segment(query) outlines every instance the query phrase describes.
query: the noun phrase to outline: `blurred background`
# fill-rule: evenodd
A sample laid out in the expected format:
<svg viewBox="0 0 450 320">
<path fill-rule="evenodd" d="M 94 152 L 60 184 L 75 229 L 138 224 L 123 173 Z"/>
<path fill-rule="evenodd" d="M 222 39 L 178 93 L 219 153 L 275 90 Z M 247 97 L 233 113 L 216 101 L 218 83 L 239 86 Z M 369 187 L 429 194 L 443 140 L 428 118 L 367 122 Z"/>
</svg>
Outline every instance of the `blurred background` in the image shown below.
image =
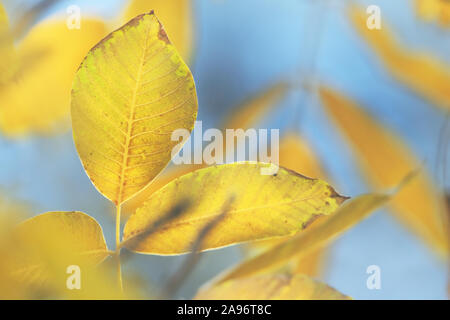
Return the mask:
<svg viewBox="0 0 450 320">
<path fill-rule="evenodd" d="M 450 184 L 446 170 L 449 166 L 448 147 L 450 139 L 449 122 L 450 98 L 450 9 L 447 1 L 433 1 L 439 10 L 423 8 L 416 0 L 373 0 L 369 1 L 323 0 L 195 0 L 188 1 L 188 9 L 174 4 L 174 17 L 190 12 L 191 39 L 179 46 L 191 46 L 181 52 L 189 63 L 195 79 L 199 101 L 199 120 L 203 121 L 203 128 L 220 128 L 227 116 L 239 114 L 239 108 L 252 97 L 260 95 L 279 82 L 289 83 L 286 91 L 261 118 L 256 128 L 279 128 L 281 133 L 294 131 L 308 142 L 327 177 L 341 194 L 355 196 L 372 190 L 359 168 L 358 158 L 345 136 L 331 119 L 318 95 L 310 90 L 320 82 L 335 90 L 369 113 L 375 121 L 395 134 L 411 151 L 417 162 L 426 168 L 434 186 L 443 193 L 449 192 Z M 335 241 L 331 246 L 316 277 L 355 299 L 447 299 L 448 269 L 445 260 L 436 255 L 424 241 L 386 210 L 380 210 Z M 30 216 L 48 211 L 83 211 L 95 217 L 103 227 L 110 248 L 114 248 L 114 209 L 111 203 L 96 191 L 83 169 L 73 143 L 70 127 L 47 130 L 9 130 L 1 119 L 3 129 L 0 135 L 0 191 L 2 197 L 27 203 Z M 55 1 L 31 20 L 36 24 L 52 15 L 68 17 L 67 8 L 72 5 L 80 6 L 82 18 L 90 16 L 102 19 L 110 32 L 120 26 L 129 1 L 119 0 L 87 1 Z M 239 245 L 203 254 L 196 268 L 176 294 L 176 298 L 191 298 L 200 286 L 219 272 L 243 259 L 246 254 Z M 123 267 L 125 276 L 138 278 L 152 292 L 165 284 L 186 257 L 133 256 Z M 348 11 L 350 6 L 356 6 L 364 13 L 368 5 L 377 5 L 381 10 L 381 28 L 388 31 L 401 51 L 389 61 L 389 47 L 378 46 L 357 28 Z M 19 21 L 24 8 L 31 8 L 36 1 L 3 1 L 11 23 Z M 369 290 L 366 286 L 366 268 L 377 264 L 381 270 L 381 290 Z M 439 62 L 439 76 L 425 63 L 420 73 L 407 73 L 425 54 L 430 61 Z M 34 90 L 52 94 L 58 89 L 43 81 Z M 407 66 L 395 62 L 405 57 L 399 54 L 421 53 L 419 60 L 406 60 Z M 14 41 L 19 44 L 32 26 L 28 26 Z M 65 50 L 71 50 L 71 42 L 60 41 Z M 436 87 L 442 88 L 439 94 L 427 94 Z M 7 107 L 0 94 L 0 110 Z M 165 23 L 155 7 L 155 14 Z M 152 0 L 147 0 L 146 5 L 151 7 Z M 80 32 L 86 32 L 82 22 Z"/>
</svg>

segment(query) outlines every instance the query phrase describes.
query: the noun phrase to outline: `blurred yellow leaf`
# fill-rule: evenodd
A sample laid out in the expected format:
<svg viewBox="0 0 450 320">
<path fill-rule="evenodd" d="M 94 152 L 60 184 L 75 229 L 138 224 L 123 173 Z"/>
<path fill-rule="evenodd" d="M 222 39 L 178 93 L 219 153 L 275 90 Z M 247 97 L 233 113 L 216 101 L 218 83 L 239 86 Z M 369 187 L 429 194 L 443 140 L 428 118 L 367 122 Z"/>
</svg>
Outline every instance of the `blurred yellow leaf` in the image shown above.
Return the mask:
<svg viewBox="0 0 450 320">
<path fill-rule="evenodd" d="M 450 2 L 447 0 L 415 0 L 415 6 L 418 16 L 422 19 L 429 22 L 437 22 L 444 27 L 450 27 Z"/>
<path fill-rule="evenodd" d="M 117 205 L 122 203 L 140 191 L 160 173 L 170 160 L 172 149 L 180 142 L 171 140 L 171 135 L 174 130 L 181 128 L 192 130 L 197 113 L 197 100 L 194 81 L 190 71 L 169 41 L 161 24 L 152 12 L 137 17 L 118 30 L 112 33 L 98 44 L 90 51 L 77 73 L 72 92 L 72 122 L 76 147 L 87 173 L 98 191 Z"/>
<path fill-rule="evenodd" d="M 82 268 L 95 266 L 104 260 L 109 255 L 101 227 L 92 217 L 80 212 L 50 212 L 33 217 L 18 225 L 12 234 L 16 249 L 14 253 L 16 257 L 15 267 L 12 274 L 17 280 L 39 286 L 52 282 L 56 279 L 60 279 L 61 286 L 65 286 L 66 268 L 71 265 L 76 265 Z"/>
<path fill-rule="evenodd" d="M 323 271 L 325 259 L 326 261 L 327 255 L 326 248 L 319 247 L 301 255 L 297 258 L 292 259 L 292 261 L 286 261 L 286 263 L 277 265 L 273 270 L 279 270 L 291 274 L 303 274 L 314 277 L 320 275 Z M 244 249 L 244 253 L 246 253 L 246 258 L 249 259 L 257 256 L 287 241 L 293 237 L 288 235 L 287 237 L 277 238 L 247 243 Z M 312 229 L 325 222 L 329 216 L 320 216 L 309 225 L 307 226 L 308 230 Z"/>
<path fill-rule="evenodd" d="M 343 205 L 333 214 L 327 217 L 324 222 L 313 228 L 309 228 L 282 243 L 259 255 L 246 261 L 227 271 L 214 282 L 224 282 L 236 278 L 246 277 L 272 269 L 284 264 L 292 259 L 301 257 L 314 251 L 314 250 L 323 246 L 368 216 L 374 210 L 383 205 L 391 198 L 387 195 L 371 194 L 360 196 L 347 202 Z"/>
<path fill-rule="evenodd" d="M 35 249 L 40 250 L 43 245 L 39 240 L 50 240 L 48 244 L 59 248 L 61 253 L 67 252 L 74 257 L 80 255 L 88 264 L 95 265 L 103 261 L 108 255 L 106 243 L 100 226 L 95 219 L 84 213 L 80 212 L 50 212 L 38 215 L 25 221 L 18 226 L 16 231 L 21 238 L 35 239 Z"/>
<path fill-rule="evenodd" d="M 160 20 L 164 22 L 164 26 L 167 32 L 170 36 L 170 39 L 181 56 L 188 61 L 190 57 L 193 47 L 193 21 L 191 4 L 191 0 L 150 0 L 131 0 L 125 12 L 124 23 L 138 15 L 150 12 L 153 10 Z"/>
<path fill-rule="evenodd" d="M 320 88 L 320 96 L 326 109 L 339 128 L 352 145 L 365 174 L 374 187 L 383 189 L 396 186 L 407 174 L 419 168 L 421 164 L 403 142 L 395 135 L 383 127 L 362 110 L 356 103 L 329 88 L 324 87 Z M 445 232 L 446 219 L 443 212 L 445 205 L 442 197 L 425 170 L 421 170 L 417 177 L 400 191 L 392 201 L 392 207 L 397 216 L 443 255 L 448 256 L 448 237 Z"/>
<path fill-rule="evenodd" d="M 224 129 L 248 129 L 253 127 L 265 117 L 270 110 L 274 108 L 277 104 L 285 95 L 288 89 L 288 85 L 283 82 L 279 82 L 271 86 L 262 92 L 250 98 L 239 106 L 235 107 L 225 120 L 223 126 Z"/>
<path fill-rule="evenodd" d="M 8 18 L 7 14 L 1 2 L 0 3 L 0 90 L 2 90 L 6 82 L 11 79 L 15 72 L 15 67 L 16 61 L 13 39 L 9 25 Z"/>
<path fill-rule="evenodd" d="M 102 21 L 91 19 L 83 19 L 81 23 L 81 30 L 67 28 L 65 19 L 49 19 L 40 23 L 31 30 L 18 47 L 18 63 L 25 66 L 20 68 L 20 73 L 15 74 L 13 78 L 0 89 L 0 129 L 6 135 L 14 137 L 32 133 L 46 134 L 55 132 L 57 130 L 69 128 L 70 93 L 73 78 L 80 62 L 87 52 L 106 32 Z M 31 63 L 29 59 L 34 59 Z"/>
<path fill-rule="evenodd" d="M 8 25 L 8 17 L 6 12 L 2 3 L 0 1 L 0 24 L 1 28 L 7 27 Z"/>
<path fill-rule="evenodd" d="M 2 227 L 0 237 L 0 299 L 108 299 L 140 298 L 135 286 L 127 281 L 127 292 L 125 296 L 116 285 L 113 267 L 106 263 L 99 264 L 109 253 L 107 249 L 101 228 L 95 220 L 87 215 L 79 212 L 54 212 L 42 214 L 27 220 L 17 226 L 1 218 L 9 216 L 10 220 L 18 213 L 17 209 L 20 205 L 6 206 L 1 205 L 0 210 L 0 226 Z M 68 290 L 67 282 L 72 273 L 68 272 L 70 266 L 80 267 L 80 290 Z"/>
<path fill-rule="evenodd" d="M 295 275 L 291 276 L 279 274 L 271 274 L 269 275 L 261 275 L 240 279 L 232 280 L 219 284 L 215 286 L 202 289 L 197 293 L 195 299 L 204 300 L 350 300 L 351 298 L 341 293 L 325 284 L 315 280 L 305 275 Z"/>
<path fill-rule="evenodd" d="M 450 67 L 434 58 L 422 53 L 415 53 L 408 49 L 402 47 L 396 41 L 386 22 L 383 22 L 383 27 L 379 30 L 371 30 L 367 28 L 366 23 L 367 16 L 364 11 L 353 5 L 350 9 L 350 15 L 355 28 L 368 43 L 377 54 L 388 71 L 400 82 L 409 87 L 437 106 L 450 111 Z"/>
<path fill-rule="evenodd" d="M 224 217 L 206 237 L 203 242 L 202 250 L 219 248 L 237 243 L 267 238 L 291 235 L 303 229 L 318 216 L 332 214 L 346 198 L 339 195 L 324 181 L 307 178 L 292 171 L 281 168 L 274 175 L 261 175 L 261 169 L 268 169 L 269 164 L 249 162 L 243 162 L 205 168 L 188 174 L 174 180 L 151 196 L 129 219 L 124 230 L 124 240 L 137 236 L 161 218 L 161 214 L 169 211 L 172 204 L 181 202 L 186 199 L 190 202 L 190 206 L 182 216 L 167 224 L 149 236 L 142 236 L 137 246 L 133 246 L 134 251 L 147 254 L 180 254 L 189 252 L 200 231 L 218 216 L 230 195 L 235 196 L 231 206 Z"/>
<path fill-rule="evenodd" d="M 21 286 L 18 280 L 11 276 L 11 273 L 15 266 L 11 258 L 15 250 L 14 246 L 14 242 L 10 240 L 11 231 L 17 223 L 16 218 L 26 214 L 26 210 L 0 196 L 0 276 L 0 299 L 4 300 L 9 299 L 22 299 L 26 297 L 26 290 L 25 286 Z"/>
<path fill-rule="evenodd" d="M 322 170 L 320 166 L 320 162 L 310 146 L 305 139 L 294 132 L 287 132 L 281 140 L 279 152 L 280 152 L 280 165 L 309 177 L 318 178 L 325 178 Z"/>
</svg>

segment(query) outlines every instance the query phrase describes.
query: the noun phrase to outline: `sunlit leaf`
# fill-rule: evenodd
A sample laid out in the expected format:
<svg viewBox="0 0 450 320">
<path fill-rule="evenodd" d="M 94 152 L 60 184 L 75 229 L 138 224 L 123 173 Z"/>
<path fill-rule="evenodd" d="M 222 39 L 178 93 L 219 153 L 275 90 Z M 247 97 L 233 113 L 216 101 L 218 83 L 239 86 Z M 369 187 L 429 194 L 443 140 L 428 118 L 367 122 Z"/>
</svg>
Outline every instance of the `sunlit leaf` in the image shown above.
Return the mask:
<svg viewBox="0 0 450 320">
<path fill-rule="evenodd" d="M 15 268 L 15 259 L 13 262 L 11 258 L 15 249 L 10 238 L 11 231 L 17 223 L 17 216 L 25 215 L 28 211 L 20 209 L 20 205 L 12 204 L 0 195 L 0 276 L 0 299 L 23 299 L 26 295 L 26 286 L 21 286 L 18 280 L 10 275 L 12 270 Z"/>
<path fill-rule="evenodd" d="M 63 252 L 70 250 L 71 255 L 83 255 L 90 264 L 95 265 L 104 260 L 108 254 L 106 245 L 102 230 L 100 226 L 95 219 L 84 213 L 80 212 L 48 212 L 29 219 L 20 224 L 17 228 L 17 232 L 28 238 L 37 239 L 42 239 L 48 236 L 52 236 L 56 235 L 60 236 L 54 246 L 58 246 Z M 50 240 L 55 242 L 56 239 Z"/>
<path fill-rule="evenodd" d="M 328 215 L 335 211 L 346 198 L 339 195 L 324 181 L 304 177 L 292 171 L 281 168 L 274 175 L 261 175 L 261 169 L 268 169 L 269 164 L 246 162 L 210 167 L 198 170 L 176 179 L 152 195 L 147 202 L 130 217 L 124 229 L 124 240 L 137 236 L 147 227 L 159 219 L 162 213 L 169 211 L 171 205 L 187 199 L 192 203 L 183 215 L 164 226 L 157 232 L 141 238 L 133 251 L 149 254 L 179 254 L 189 252 L 200 230 L 220 214 L 225 203 L 230 196 L 235 197 L 225 217 L 203 241 L 202 250 L 218 248 L 237 243 L 280 236 L 292 235 L 304 228 L 320 215 Z"/>
<path fill-rule="evenodd" d="M 0 3 L 0 24 L 1 28 L 8 27 L 8 17 L 6 12 L 2 3 Z"/>
<path fill-rule="evenodd" d="M 415 0 L 415 6 L 418 16 L 422 19 L 429 22 L 438 22 L 441 26 L 446 27 L 450 27 L 450 2 L 447 0 Z"/>
<path fill-rule="evenodd" d="M 54 277 L 64 277 L 67 266 L 76 265 L 85 267 L 97 265 L 109 255 L 101 227 L 92 217 L 80 212 L 49 212 L 31 218 L 20 224 L 14 231 L 13 236 L 16 242 L 17 260 L 13 275 L 22 281 L 37 285 L 42 285 Z"/>
<path fill-rule="evenodd" d="M 143 298 L 137 292 L 135 285 L 127 281 L 127 290 L 125 296 L 117 287 L 115 279 L 115 266 L 105 263 L 99 264 L 107 255 L 107 249 L 100 226 L 95 220 L 80 212 L 54 212 L 40 215 L 25 221 L 20 225 L 9 223 L 0 232 L 0 241 L 0 299 L 104 299 Z M 68 290 L 67 281 L 71 275 L 68 271 L 70 266 L 80 267 L 81 285 L 80 290 Z M 18 214 L 17 209 L 18 205 L 0 207 L 0 226 L 5 226 L 5 221 L 1 218 Z"/>
<path fill-rule="evenodd" d="M 8 18 L 7 14 L 1 2 L 0 3 L 0 90 L 2 90 L 5 83 L 11 79 L 15 72 L 16 57 L 14 56 L 16 55 L 13 42 L 13 39 L 9 25 Z"/>
<path fill-rule="evenodd" d="M 324 174 L 322 169 L 320 166 L 320 162 L 311 147 L 305 139 L 294 132 L 288 132 L 281 138 L 279 153 L 280 165 L 287 168 L 310 177 L 324 179 Z"/>
<path fill-rule="evenodd" d="M 409 173 L 420 168 L 421 164 L 403 142 L 393 133 L 383 127 L 361 109 L 355 102 L 328 88 L 322 87 L 320 91 L 321 98 L 326 109 L 339 128 L 352 145 L 357 156 L 362 169 L 369 180 L 376 189 L 394 187 Z M 419 175 L 409 184 L 403 188 L 392 201 L 392 207 L 397 216 L 443 255 L 447 255 L 448 238 L 445 232 L 444 200 L 424 168 Z"/>
<path fill-rule="evenodd" d="M 123 205 L 123 213 L 128 215 L 134 213 L 138 208 L 142 206 L 145 201 L 155 192 L 173 180 L 181 176 L 201 168 L 205 167 L 204 165 L 188 164 L 184 164 L 182 165 L 177 165 L 171 166 L 167 168 L 159 175 L 155 178 L 153 182 L 146 187 L 143 191 L 139 193 L 128 201 Z"/>
<path fill-rule="evenodd" d="M 355 28 L 368 43 L 378 56 L 382 62 L 395 79 L 407 86 L 434 104 L 446 110 L 450 110 L 450 67 L 437 59 L 423 53 L 418 53 L 403 47 L 397 42 L 389 28 L 388 24 L 383 21 L 383 27 L 379 30 L 371 30 L 367 28 L 366 23 L 367 16 L 365 12 L 355 7 L 351 7 L 350 16 Z"/>
<path fill-rule="evenodd" d="M 180 142 L 171 140 L 172 132 L 179 128 L 192 130 L 197 113 L 197 99 L 192 74 L 168 39 L 164 29 L 152 12 L 136 17 L 123 27 L 112 33 L 98 44 L 90 51 L 77 73 L 72 92 L 72 120 L 75 144 L 86 171 L 93 183 L 102 194 L 116 204 L 121 204 L 141 190 L 158 175 L 170 160 L 172 149 Z"/>
<path fill-rule="evenodd" d="M 291 274 L 304 274 L 310 276 L 319 276 L 324 270 L 325 266 L 324 264 L 327 258 L 327 248 L 319 247 L 318 248 L 311 250 L 296 257 L 290 260 L 275 266 L 272 270 L 279 270 Z M 245 247 L 246 259 L 249 259 L 258 256 L 264 252 L 276 247 L 292 238 L 292 236 L 277 238 L 266 240 L 247 243 Z M 308 226 L 308 230 L 315 228 L 326 221 L 329 216 L 320 216 Z"/>
<path fill-rule="evenodd" d="M 276 83 L 276 84 L 259 93 L 254 96 L 247 98 L 246 101 L 233 109 L 222 127 L 223 132 L 227 129 L 243 129 L 254 128 L 267 114 L 270 110 L 274 108 L 279 100 L 283 97 L 287 90 L 287 85 L 284 83 Z M 158 190 L 169 182 L 183 175 L 193 171 L 208 166 L 205 164 L 182 164 L 168 167 L 149 185 L 141 192 L 124 204 L 123 209 L 123 213 L 130 214 L 136 211 L 151 194 Z M 303 174 L 312 177 L 316 177 L 316 175 L 308 175 L 308 172 Z M 224 155 L 226 151 L 226 144 L 224 144 Z M 301 150 L 307 152 L 304 148 Z M 284 166 L 288 168 L 289 166 Z"/>
<path fill-rule="evenodd" d="M 291 276 L 279 274 L 272 274 L 268 275 L 261 275 L 240 279 L 231 280 L 217 285 L 200 290 L 194 299 L 207 300 L 347 300 L 352 299 L 325 284 L 315 280 L 305 275 L 295 275 Z"/>
<path fill-rule="evenodd" d="M 281 166 L 310 177 L 324 179 L 325 177 L 320 166 L 320 162 L 306 141 L 295 132 L 288 132 L 281 139 L 279 152 L 280 162 Z M 299 274 L 306 274 L 311 276 L 315 276 L 321 273 L 323 260 L 325 259 L 325 250 L 321 247 L 312 252 L 300 257 L 292 267 L 292 271 Z M 248 244 L 248 249 L 252 252 L 261 252 L 281 243 L 287 239 L 277 239 L 253 242 Z M 324 216 L 315 220 L 308 228 L 313 228 L 328 218 Z"/>
<path fill-rule="evenodd" d="M 360 196 L 347 202 L 343 205 L 333 214 L 328 217 L 325 222 L 313 228 L 308 228 L 290 239 L 257 256 L 242 263 L 221 275 L 216 282 L 223 282 L 235 278 L 247 277 L 251 275 L 256 274 L 278 267 L 295 258 L 301 257 L 314 251 L 314 250 L 323 246 L 369 215 L 372 211 L 385 204 L 391 198 L 387 195 L 370 194 Z"/>
<path fill-rule="evenodd" d="M 192 5 L 191 0 L 150 0 L 131 0 L 125 12 L 125 22 L 133 18 L 138 15 L 154 10 L 155 13 L 164 24 L 165 29 L 170 36 L 171 41 L 184 59 L 189 60 L 193 47 L 193 28 Z"/>
<path fill-rule="evenodd" d="M 15 74 L 14 78 L 2 87 L 0 91 L 0 129 L 7 136 L 19 136 L 32 133 L 46 134 L 69 128 L 70 92 L 73 78 L 80 62 L 87 52 L 105 33 L 105 27 L 102 21 L 91 19 L 81 19 L 81 29 L 68 29 L 65 19 L 50 19 L 42 22 L 33 28 L 18 47 L 18 56 L 20 67 L 20 72 Z"/>
</svg>

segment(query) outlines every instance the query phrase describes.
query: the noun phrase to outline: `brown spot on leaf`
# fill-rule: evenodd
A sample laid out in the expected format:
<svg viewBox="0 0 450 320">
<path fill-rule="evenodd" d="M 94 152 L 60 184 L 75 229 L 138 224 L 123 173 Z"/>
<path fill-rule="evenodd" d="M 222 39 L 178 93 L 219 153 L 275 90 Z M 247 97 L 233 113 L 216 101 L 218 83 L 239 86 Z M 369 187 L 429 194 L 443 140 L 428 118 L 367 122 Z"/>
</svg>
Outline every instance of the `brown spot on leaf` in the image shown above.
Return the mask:
<svg viewBox="0 0 450 320">
<path fill-rule="evenodd" d="M 342 196 L 337 193 L 331 186 L 328 186 L 330 193 L 330 195 L 328 195 L 332 198 L 335 198 L 338 204 L 340 205 L 347 200 L 351 198 L 350 197 Z"/>
<path fill-rule="evenodd" d="M 303 223 L 302 224 L 302 229 L 304 229 L 308 227 L 310 225 L 320 217 L 325 216 L 322 214 L 316 214 L 318 215 L 313 215 L 309 220 Z"/>
<path fill-rule="evenodd" d="M 166 33 L 163 27 L 160 22 L 160 29 L 158 34 L 158 38 L 168 44 L 170 44 L 170 42 Z"/>
</svg>

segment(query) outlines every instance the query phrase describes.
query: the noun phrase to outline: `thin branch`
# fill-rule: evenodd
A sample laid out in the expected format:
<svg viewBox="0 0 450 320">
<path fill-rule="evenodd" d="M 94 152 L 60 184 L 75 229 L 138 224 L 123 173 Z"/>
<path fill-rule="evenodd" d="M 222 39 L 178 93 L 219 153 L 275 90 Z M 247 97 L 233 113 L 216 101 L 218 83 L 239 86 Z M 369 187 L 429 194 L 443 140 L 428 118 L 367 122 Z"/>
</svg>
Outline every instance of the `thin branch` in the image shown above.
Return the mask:
<svg viewBox="0 0 450 320">
<path fill-rule="evenodd" d="M 116 248 L 115 255 L 117 270 L 117 276 L 118 286 L 121 292 L 123 293 L 123 284 L 121 268 L 120 256 L 120 252 L 121 248 L 120 245 L 121 239 L 120 235 L 121 217 L 121 204 L 116 205 Z"/>
<path fill-rule="evenodd" d="M 222 213 L 202 228 L 198 235 L 196 240 L 192 246 L 191 252 L 177 272 L 169 279 L 168 283 L 162 293 L 159 299 L 164 299 L 172 297 L 178 290 L 187 278 L 197 264 L 200 259 L 200 255 L 199 254 L 202 248 L 205 239 L 218 224 L 226 217 L 226 213 L 228 212 L 231 205 L 234 200 L 234 196 L 231 196 L 225 203 L 221 211 Z"/>
<path fill-rule="evenodd" d="M 132 251 L 139 246 L 140 242 L 145 238 L 149 236 L 158 231 L 162 227 L 180 216 L 185 213 L 191 204 L 190 200 L 186 199 L 179 202 L 172 208 L 161 218 L 147 226 L 143 231 L 125 240 L 118 245 L 118 248 L 122 248 L 126 247 L 130 251 Z"/>
</svg>

